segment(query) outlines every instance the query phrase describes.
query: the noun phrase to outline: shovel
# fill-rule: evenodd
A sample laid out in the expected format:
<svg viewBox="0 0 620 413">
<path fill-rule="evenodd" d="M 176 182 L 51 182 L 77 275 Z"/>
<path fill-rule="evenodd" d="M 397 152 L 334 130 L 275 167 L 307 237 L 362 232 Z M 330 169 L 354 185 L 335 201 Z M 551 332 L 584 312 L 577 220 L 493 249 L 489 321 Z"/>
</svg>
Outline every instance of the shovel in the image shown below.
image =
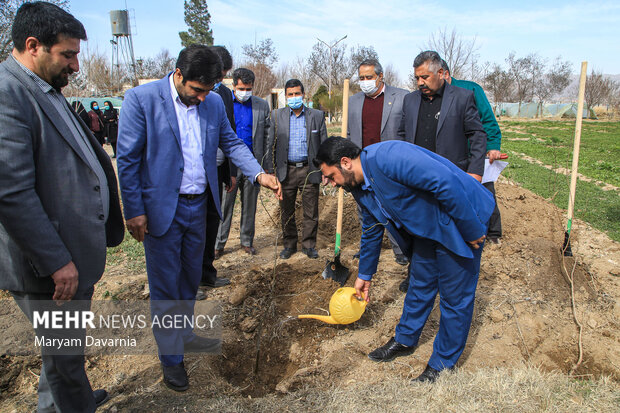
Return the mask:
<svg viewBox="0 0 620 413">
<path fill-rule="evenodd" d="M 330 278 L 344 286 L 349 276 L 349 269 L 341 264 L 340 259 L 341 248 L 340 250 L 343 209 L 343 198 L 344 192 L 342 188 L 340 188 L 338 194 L 337 221 L 336 231 L 335 252 L 333 261 L 327 261 L 327 264 L 322 274 L 324 279 Z M 344 80 L 343 101 L 342 128 L 342 137 L 346 138 L 347 134 L 348 120 L 348 105 L 349 79 Z"/>
</svg>

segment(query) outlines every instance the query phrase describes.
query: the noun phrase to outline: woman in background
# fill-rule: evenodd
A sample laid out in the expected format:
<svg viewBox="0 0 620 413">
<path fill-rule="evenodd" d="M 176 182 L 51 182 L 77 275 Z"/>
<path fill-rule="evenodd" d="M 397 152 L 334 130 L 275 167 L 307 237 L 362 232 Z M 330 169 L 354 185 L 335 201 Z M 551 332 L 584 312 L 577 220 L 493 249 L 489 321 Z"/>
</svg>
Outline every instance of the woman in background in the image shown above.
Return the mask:
<svg viewBox="0 0 620 413">
<path fill-rule="evenodd" d="M 91 101 L 91 111 L 88 112 L 89 118 L 90 120 L 89 127 L 95 136 L 97 140 L 102 146 L 105 142 L 104 137 L 104 130 L 103 115 L 96 101 Z"/>
<path fill-rule="evenodd" d="M 105 136 L 107 136 L 108 142 L 112 147 L 113 151 L 113 155 L 112 158 L 116 158 L 116 149 L 118 130 L 118 110 L 115 109 L 110 101 L 105 101 L 104 104 L 103 118 L 105 127 Z"/>
</svg>

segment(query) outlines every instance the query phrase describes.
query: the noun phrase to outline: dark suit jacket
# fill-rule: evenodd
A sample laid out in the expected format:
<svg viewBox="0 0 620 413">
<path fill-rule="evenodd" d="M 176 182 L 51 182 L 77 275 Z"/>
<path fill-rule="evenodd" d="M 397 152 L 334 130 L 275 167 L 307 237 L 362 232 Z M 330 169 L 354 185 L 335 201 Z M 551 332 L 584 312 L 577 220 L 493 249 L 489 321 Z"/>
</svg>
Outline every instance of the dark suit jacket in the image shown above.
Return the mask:
<svg viewBox="0 0 620 413">
<path fill-rule="evenodd" d="M 265 163 L 265 154 L 268 142 L 268 137 L 270 126 L 270 109 L 266 100 L 253 96 L 251 97 L 252 111 L 252 147 L 254 156 L 261 166 Z"/>
<path fill-rule="evenodd" d="M 486 155 L 486 134 L 481 123 L 479 114 L 475 104 L 473 92 L 458 87 L 452 86 L 446 82 L 440 110 L 440 115 L 437 128 L 436 143 L 436 153 L 451 161 L 464 171 L 482 176 L 484 172 L 484 163 Z M 405 96 L 403 104 L 403 115 L 399 130 L 399 135 L 408 142 L 414 143 L 421 98 L 421 92 L 417 90 Z"/>
<path fill-rule="evenodd" d="M 291 111 L 290 107 L 285 107 L 271 112 L 271 125 L 267 147 L 267 154 L 264 169 L 270 173 L 273 173 L 274 169 L 277 177 L 280 182 L 286 179 L 288 167 L 287 166 L 288 159 L 290 118 Z M 304 112 L 306 127 L 306 134 L 308 150 L 308 157 L 309 171 L 311 174 L 308 179 L 309 183 L 317 184 L 321 182 L 321 172 L 313 172 L 319 170 L 312 162 L 318 151 L 319 146 L 327 137 L 327 131 L 325 123 L 325 117 L 323 111 L 305 107 Z M 275 149 L 275 163 L 274 165 L 273 152 Z"/>
<path fill-rule="evenodd" d="M 49 275 L 73 260 L 79 273 L 79 291 L 85 291 L 94 285 L 103 274 L 106 257 L 106 246 L 119 245 L 125 235 L 119 201 L 116 177 L 109 157 L 81 119 L 74 113 L 86 135 L 107 177 L 110 199 L 108 220 L 104 222 L 98 180 L 68 126 L 38 85 L 25 73 L 13 59 L 9 58 L 0 65 L 0 199 L 0 288 L 19 292 L 36 293 L 54 293 L 54 284 Z"/>
<path fill-rule="evenodd" d="M 376 273 L 385 224 L 407 257 L 412 252 L 409 234 L 436 241 L 455 254 L 467 258 L 473 258 L 472 250 L 467 242 L 475 240 L 486 234 L 486 226 L 495 204 L 492 194 L 477 181 L 459 169 L 448 160 L 421 147 L 405 142 L 393 140 L 370 145 L 363 150 L 360 157 L 365 179 L 370 183 L 373 192 L 362 190 L 360 186 L 351 191 L 362 210 L 362 234 L 360 252 L 359 274 L 370 275 Z M 375 195 L 381 204 L 382 210 L 375 200 Z M 384 211 L 390 216 L 391 220 L 387 219 Z"/>
<path fill-rule="evenodd" d="M 234 108 L 231 90 L 221 83 L 216 92 L 222 99 L 226 110 L 226 114 L 232 129 L 236 134 L 236 126 L 234 116 Z M 230 185 L 232 176 L 236 177 L 237 169 L 235 165 L 226 157 L 224 163 L 218 168 L 219 180 L 226 185 Z"/>
</svg>

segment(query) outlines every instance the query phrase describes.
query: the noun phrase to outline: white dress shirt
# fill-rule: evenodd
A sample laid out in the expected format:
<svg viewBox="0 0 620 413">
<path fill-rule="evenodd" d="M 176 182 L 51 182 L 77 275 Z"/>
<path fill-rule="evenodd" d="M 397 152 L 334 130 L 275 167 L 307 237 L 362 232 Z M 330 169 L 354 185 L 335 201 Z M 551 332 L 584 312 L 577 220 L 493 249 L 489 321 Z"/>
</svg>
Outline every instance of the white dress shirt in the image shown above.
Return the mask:
<svg viewBox="0 0 620 413">
<path fill-rule="evenodd" d="M 203 153 L 204 143 L 203 141 L 206 131 L 201 131 L 200 126 L 200 120 L 198 112 L 198 105 L 186 106 L 180 99 L 173 81 L 174 73 L 169 76 L 170 88 L 176 114 L 180 136 L 183 158 L 184 162 L 182 179 L 180 189 L 180 194 L 200 194 L 206 191 L 207 183 L 207 179 L 204 164 Z"/>
</svg>

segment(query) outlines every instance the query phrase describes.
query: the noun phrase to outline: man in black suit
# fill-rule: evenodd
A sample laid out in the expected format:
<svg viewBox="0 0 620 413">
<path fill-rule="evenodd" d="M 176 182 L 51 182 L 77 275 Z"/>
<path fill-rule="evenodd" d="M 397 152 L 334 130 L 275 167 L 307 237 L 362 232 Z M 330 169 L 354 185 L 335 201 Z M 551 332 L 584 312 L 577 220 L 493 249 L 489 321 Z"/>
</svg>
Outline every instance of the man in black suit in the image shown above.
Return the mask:
<svg viewBox="0 0 620 413">
<path fill-rule="evenodd" d="M 58 311 L 89 310 L 94 288 L 105 270 L 106 247 L 120 244 L 125 233 L 120 207 L 116 177 L 109 157 L 85 124 L 71 108 L 60 90 L 68 83 L 69 75 L 79 70 L 78 56 L 81 41 L 86 39 L 85 29 L 77 19 L 57 6 L 46 2 L 25 3 L 18 9 L 12 28 L 13 52 L 0 66 L 0 220 L 0 289 L 8 289 L 18 305 L 32 322 L 35 313 L 52 309 Z M 107 399 L 107 392 L 101 389 L 93 392 L 84 367 L 85 328 L 48 329 L 40 326 L 35 329 L 39 338 L 52 334 L 57 338 L 73 338 L 78 340 L 55 347 L 41 345 L 42 363 L 39 379 L 37 412 L 92 412 Z M 65 303 L 60 308 L 53 301 Z"/>
<path fill-rule="evenodd" d="M 213 264 L 214 260 L 220 257 L 216 254 L 215 247 L 220 220 L 211 195 L 208 203 L 213 206 L 207 207 L 207 219 L 205 248 L 203 256 L 203 273 L 200 285 L 214 288 L 226 286 L 230 284 L 230 279 L 222 277 L 217 278 L 217 271 Z M 217 157 L 218 167 L 218 176 L 220 183 L 220 199 L 223 199 L 223 191 L 230 192 L 234 189 L 236 182 L 236 167 L 224 155 L 219 148 Z M 213 89 L 223 100 L 227 116 L 233 130 L 236 132 L 235 127 L 232 94 L 231 90 L 224 85 L 220 80 Z M 232 57 L 225 47 L 221 46 L 213 46 L 211 49 L 219 56 L 222 62 L 222 80 L 233 67 Z M 204 292 L 199 289 L 196 296 L 197 301 L 207 298 Z"/>
<path fill-rule="evenodd" d="M 424 51 L 414 59 L 414 75 L 419 89 L 405 96 L 403 104 L 403 115 L 398 134 L 407 141 L 423 147 L 448 159 L 464 171 L 481 181 L 484 170 L 484 164 L 486 153 L 486 136 L 475 103 L 473 92 L 453 86 L 445 81 L 441 58 L 436 51 Z"/>
<path fill-rule="evenodd" d="M 417 90 L 405 96 L 403 103 L 403 114 L 398 134 L 405 140 L 427 149 L 442 156 L 481 182 L 485 163 L 487 136 L 481 122 L 472 91 L 450 85 L 446 80 L 441 58 L 436 51 L 423 51 L 414 60 L 414 75 L 418 86 Z M 399 289 L 403 292 L 408 290 L 411 271 L 408 271 L 406 279 L 400 285 Z"/>
</svg>

